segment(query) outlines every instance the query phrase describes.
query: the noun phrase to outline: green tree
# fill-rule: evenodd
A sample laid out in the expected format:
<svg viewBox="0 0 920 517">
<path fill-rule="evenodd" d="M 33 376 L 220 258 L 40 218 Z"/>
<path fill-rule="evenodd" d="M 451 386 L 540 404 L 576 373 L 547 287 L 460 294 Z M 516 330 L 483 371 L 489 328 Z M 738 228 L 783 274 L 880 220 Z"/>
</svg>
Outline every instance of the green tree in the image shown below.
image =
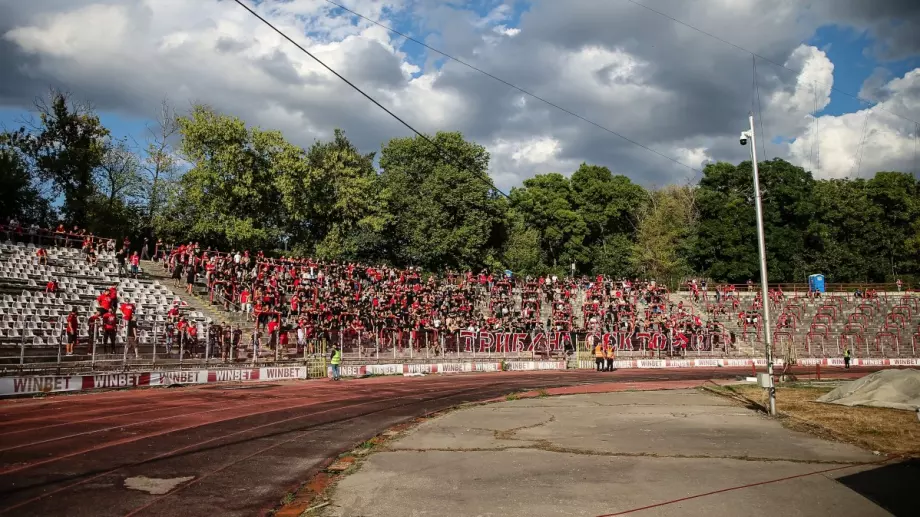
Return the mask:
<svg viewBox="0 0 920 517">
<path fill-rule="evenodd" d="M 571 176 L 570 183 L 573 194 L 573 202 L 589 230 L 588 240 L 592 243 L 601 241 L 605 238 L 618 234 L 632 235 L 635 231 L 638 213 L 648 199 L 644 188 L 634 183 L 625 176 L 612 174 L 608 168 L 583 163 Z"/>
<path fill-rule="evenodd" d="M 834 179 L 815 182 L 815 197 L 817 212 L 816 238 L 811 243 L 818 252 L 813 266 L 816 273 L 824 273 L 828 281 L 843 282 L 867 282 L 873 279 L 884 278 L 885 262 L 878 260 L 876 243 L 865 237 L 879 231 L 881 212 L 869 199 L 865 179 Z"/>
<path fill-rule="evenodd" d="M 285 208 L 289 216 L 288 233 L 305 253 L 314 253 L 322 258 L 355 260 L 372 257 L 376 250 L 374 235 L 381 233 L 387 220 L 381 212 L 378 179 L 373 164 L 374 154 L 361 154 L 340 130 L 336 130 L 332 141 L 315 143 L 303 157 L 290 147 L 278 158 L 286 163 L 277 179 Z"/>
<path fill-rule="evenodd" d="M 525 225 L 539 232 L 540 248 L 544 263 L 558 271 L 566 271 L 573 262 L 578 270 L 583 272 L 590 268 L 591 257 L 585 241 L 589 233 L 588 226 L 575 202 L 575 193 L 569 180 L 559 173 L 542 174 L 525 180 L 523 188 L 514 188 L 511 193 L 511 205 L 514 211 L 522 217 Z"/>
<path fill-rule="evenodd" d="M 583 164 L 573 174 L 570 181 L 573 192 L 573 203 L 589 230 L 584 242 L 589 250 L 590 273 L 610 275 L 614 277 L 627 277 L 634 276 L 635 270 L 630 258 L 638 222 L 638 216 L 648 199 L 648 194 L 644 188 L 634 183 L 627 177 L 620 175 L 613 175 L 607 167 Z"/>
<path fill-rule="evenodd" d="M 915 178 L 910 174 L 897 172 L 877 172 L 873 178 L 866 183 L 866 192 L 869 200 L 878 210 L 879 224 L 871 240 L 877 244 L 879 262 L 885 265 L 883 277 L 878 280 L 892 281 L 905 273 L 916 272 L 920 265 L 915 254 L 911 253 L 908 242 L 913 233 L 913 226 L 920 217 L 920 186 Z"/>
<path fill-rule="evenodd" d="M 145 207 L 143 222 L 146 232 L 153 228 L 155 218 L 163 213 L 169 204 L 169 200 L 176 196 L 180 169 L 173 147 L 173 142 L 179 131 L 179 123 L 177 114 L 168 102 L 164 100 L 153 124 L 147 126 L 147 139 L 144 159 L 139 163 L 143 180 L 140 196 Z"/>
<path fill-rule="evenodd" d="M 248 129 L 241 119 L 217 113 L 208 107 L 197 104 L 188 115 L 179 119 L 181 139 L 180 152 L 193 167 L 182 176 L 179 194 L 172 200 L 169 211 L 157 219 L 158 233 L 180 239 L 191 239 L 222 247 L 259 247 L 271 249 L 278 245 L 286 216 L 281 194 L 275 181 L 288 166 L 298 166 L 303 157 L 303 151 L 286 142 L 280 132 Z"/>
<path fill-rule="evenodd" d="M 540 245 L 540 234 L 537 229 L 527 227 L 521 215 L 511 211 L 508 224 L 509 230 L 507 241 L 503 256 L 503 263 L 518 276 L 536 276 L 546 273 L 546 267 L 542 260 Z"/>
<path fill-rule="evenodd" d="M 399 264 L 418 264 L 432 270 L 444 268 L 477 268 L 485 265 L 498 266 L 499 251 L 505 239 L 504 216 L 505 204 L 487 181 L 489 156 L 484 147 L 464 140 L 460 133 L 439 132 L 432 138 L 447 155 L 424 139 L 417 137 L 392 139 L 383 147 L 380 160 L 381 203 L 388 217 L 384 229 L 387 240 L 384 258 Z"/>
<path fill-rule="evenodd" d="M 102 124 L 92 108 L 88 105 L 75 103 L 64 93 L 52 91 L 50 98 L 37 103 L 38 121 L 32 123 L 28 130 L 24 128 L 13 134 L 12 144 L 20 149 L 38 179 L 49 182 L 54 188 L 54 194 L 63 194 L 62 214 L 67 222 L 86 228 L 93 217 L 89 212 L 89 203 L 96 190 L 94 175 L 104 159 L 109 132 Z"/>
<path fill-rule="evenodd" d="M 752 167 L 749 161 L 736 166 L 726 163 L 710 164 L 705 169 L 697 197 L 699 216 L 698 230 L 690 253 L 691 265 L 698 271 L 718 281 L 743 282 L 757 277 L 759 272 Z M 771 282 L 805 281 L 815 257 L 820 227 L 816 218 L 815 182 L 810 173 L 781 159 L 760 163 L 760 173 L 765 235 Z"/>
<path fill-rule="evenodd" d="M 15 218 L 24 223 L 33 223 L 45 226 L 51 226 L 53 213 L 49 204 L 41 195 L 35 183 L 28 165 L 28 160 L 13 143 L 17 136 L 5 132 L 0 134 L 0 220 Z"/>
<path fill-rule="evenodd" d="M 650 193 L 649 200 L 640 211 L 635 243 L 633 247 L 632 260 L 637 272 L 650 279 L 654 279 L 672 286 L 691 272 L 686 256 L 691 237 L 697 220 L 696 191 L 691 187 L 670 186 Z"/>
</svg>

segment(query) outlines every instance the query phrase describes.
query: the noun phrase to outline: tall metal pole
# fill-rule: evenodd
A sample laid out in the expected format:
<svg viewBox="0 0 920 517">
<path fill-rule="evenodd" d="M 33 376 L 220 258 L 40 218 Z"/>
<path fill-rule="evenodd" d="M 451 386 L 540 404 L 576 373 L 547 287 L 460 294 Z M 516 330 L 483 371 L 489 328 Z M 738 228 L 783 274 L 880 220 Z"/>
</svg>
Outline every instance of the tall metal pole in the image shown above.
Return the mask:
<svg viewBox="0 0 920 517">
<path fill-rule="evenodd" d="M 769 394 L 769 414 L 774 417 L 776 413 L 775 400 L 775 389 L 772 385 L 773 373 L 773 343 L 772 328 L 768 294 L 768 277 L 762 207 L 759 179 L 759 171 L 756 150 L 756 141 L 754 127 L 754 117 L 751 111 L 749 118 L 751 142 L 750 143 L 752 159 L 758 241 L 760 266 L 762 304 L 763 310 L 763 325 L 765 340 L 765 352 L 768 371 L 771 381 L 771 386 L 768 390 Z"/>
</svg>

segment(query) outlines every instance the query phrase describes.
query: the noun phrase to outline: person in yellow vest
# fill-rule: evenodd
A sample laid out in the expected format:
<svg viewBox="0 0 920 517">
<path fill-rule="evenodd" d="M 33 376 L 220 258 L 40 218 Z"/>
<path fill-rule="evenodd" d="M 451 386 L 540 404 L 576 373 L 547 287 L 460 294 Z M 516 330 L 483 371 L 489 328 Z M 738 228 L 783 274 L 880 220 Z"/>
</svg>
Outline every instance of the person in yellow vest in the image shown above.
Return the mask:
<svg viewBox="0 0 920 517">
<path fill-rule="evenodd" d="M 594 350 L 596 362 L 596 368 L 598 372 L 603 371 L 604 369 L 605 357 L 606 355 L 602 344 L 597 344 Z"/>
<path fill-rule="evenodd" d="M 848 369 L 850 368 L 850 363 L 851 357 L 850 350 L 848 347 L 844 352 L 844 358 L 845 368 Z"/>
<path fill-rule="evenodd" d="M 608 346 L 606 353 L 606 371 L 611 372 L 613 371 L 613 362 L 615 355 L 615 351 L 613 346 Z"/>
<path fill-rule="evenodd" d="M 330 363 L 332 368 L 332 379 L 336 381 L 340 380 L 340 367 L 342 356 L 341 351 L 338 346 L 333 346 Z"/>
</svg>

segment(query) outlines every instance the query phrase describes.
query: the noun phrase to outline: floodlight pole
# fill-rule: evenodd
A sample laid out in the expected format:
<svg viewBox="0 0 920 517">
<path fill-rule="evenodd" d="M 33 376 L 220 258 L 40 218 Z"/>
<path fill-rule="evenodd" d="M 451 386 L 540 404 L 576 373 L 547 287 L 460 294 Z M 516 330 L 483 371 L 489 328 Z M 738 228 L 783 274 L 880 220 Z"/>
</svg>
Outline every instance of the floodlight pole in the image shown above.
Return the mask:
<svg viewBox="0 0 920 517">
<path fill-rule="evenodd" d="M 761 279 L 761 290 L 763 313 L 763 325 L 765 341 L 765 352 L 768 371 L 771 380 L 769 390 L 769 415 L 776 416 L 775 395 L 775 387 L 773 387 L 773 338 L 768 293 L 768 276 L 761 196 L 759 181 L 759 171 L 756 151 L 757 147 L 754 128 L 754 117 L 752 111 L 749 115 L 749 126 L 750 144 L 752 161 L 758 241 Z"/>
</svg>

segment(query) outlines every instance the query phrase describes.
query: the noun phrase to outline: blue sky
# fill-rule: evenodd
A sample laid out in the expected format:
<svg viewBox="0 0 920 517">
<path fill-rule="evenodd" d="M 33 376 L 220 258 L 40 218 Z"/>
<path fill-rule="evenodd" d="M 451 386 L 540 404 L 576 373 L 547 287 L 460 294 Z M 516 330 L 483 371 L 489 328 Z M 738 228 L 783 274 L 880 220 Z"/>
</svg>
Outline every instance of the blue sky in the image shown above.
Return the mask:
<svg viewBox="0 0 920 517">
<path fill-rule="evenodd" d="M 830 115 L 838 115 L 855 111 L 864 108 L 868 105 L 853 96 L 858 94 L 863 84 L 874 72 L 877 67 L 882 67 L 888 71 L 891 77 L 899 77 L 920 66 L 920 56 L 914 56 L 910 58 L 896 61 L 879 61 L 871 50 L 874 42 L 865 32 L 860 32 L 853 29 L 830 25 L 819 28 L 808 43 L 825 51 L 835 66 L 834 73 L 834 89 L 839 90 L 831 93 L 831 103 L 820 113 Z"/>
</svg>

